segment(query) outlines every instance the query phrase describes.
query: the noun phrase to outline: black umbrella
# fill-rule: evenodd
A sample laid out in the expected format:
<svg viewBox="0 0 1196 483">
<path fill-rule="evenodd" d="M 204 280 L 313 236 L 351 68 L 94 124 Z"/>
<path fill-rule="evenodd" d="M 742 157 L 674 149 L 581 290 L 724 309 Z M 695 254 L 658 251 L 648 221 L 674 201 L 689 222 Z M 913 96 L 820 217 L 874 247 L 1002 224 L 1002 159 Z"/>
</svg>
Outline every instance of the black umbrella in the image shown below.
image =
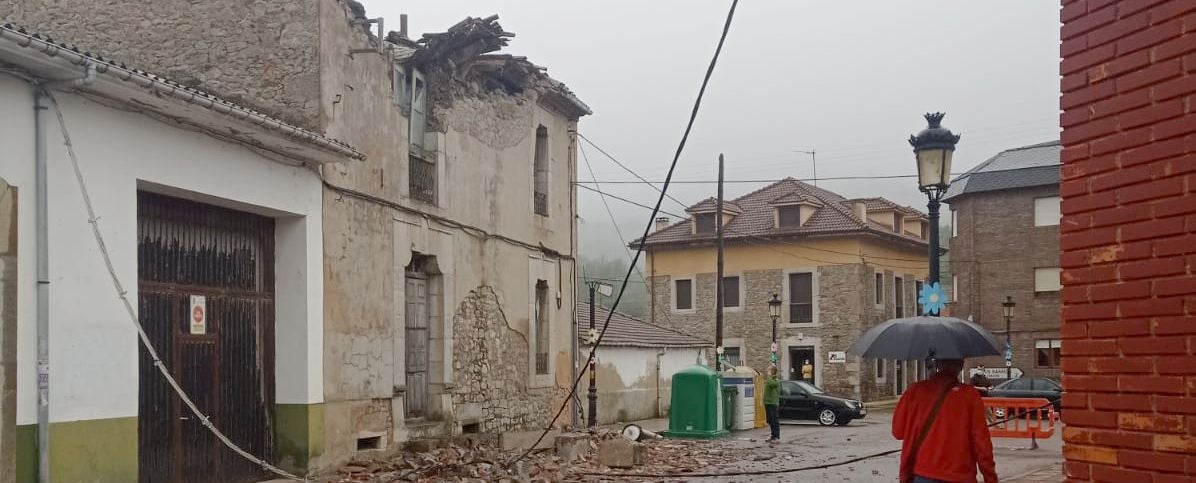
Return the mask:
<svg viewBox="0 0 1196 483">
<path fill-rule="evenodd" d="M 867 330 L 847 351 L 867 358 L 901 360 L 921 360 L 930 358 L 945 359 L 961 359 L 1002 354 L 1004 344 L 997 339 L 986 329 L 972 322 L 952 317 L 917 316 L 890 320 Z"/>
</svg>

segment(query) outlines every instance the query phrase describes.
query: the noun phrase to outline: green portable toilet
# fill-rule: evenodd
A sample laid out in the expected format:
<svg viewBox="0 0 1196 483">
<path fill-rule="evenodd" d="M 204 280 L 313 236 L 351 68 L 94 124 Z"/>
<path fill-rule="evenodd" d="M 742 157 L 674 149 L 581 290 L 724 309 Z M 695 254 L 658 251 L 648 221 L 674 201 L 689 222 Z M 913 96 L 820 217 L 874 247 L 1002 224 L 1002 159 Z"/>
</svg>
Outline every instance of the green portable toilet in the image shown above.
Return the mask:
<svg viewBox="0 0 1196 483">
<path fill-rule="evenodd" d="M 671 407 L 669 413 L 669 429 L 665 434 L 670 437 L 703 439 L 719 437 L 729 433 L 724 429 L 720 374 L 702 365 L 694 365 L 681 370 L 673 375 L 672 384 Z"/>
</svg>

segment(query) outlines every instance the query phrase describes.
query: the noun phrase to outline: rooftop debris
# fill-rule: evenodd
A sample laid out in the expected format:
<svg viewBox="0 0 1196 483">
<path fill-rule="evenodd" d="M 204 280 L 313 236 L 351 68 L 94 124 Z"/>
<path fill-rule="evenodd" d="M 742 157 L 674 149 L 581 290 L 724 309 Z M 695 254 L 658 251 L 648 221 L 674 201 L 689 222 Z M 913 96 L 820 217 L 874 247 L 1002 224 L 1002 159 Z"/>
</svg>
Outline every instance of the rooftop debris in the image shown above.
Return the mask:
<svg viewBox="0 0 1196 483">
<path fill-rule="evenodd" d="M 615 477 L 597 476 L 603 473 L 669 473 L 683 479 L 687 473 L 716 471 L 720 468 L 753 460 L 754 449 L 741 441 L 730 439 L 706 441 L 666 439 L 649 439 L 642 442 L 647 452 L 644 465 L 629 469 L 608 468 L 597 463 L 599 441 L 623 437 L 616 431 L 601 429 L 592 434 L 589 449 L 572 464 L 564 462 L 549 450 L 534 452 L 525 459 L 507 468 L 507 462 L 514 460 L 522 451 L 500 451 L 493 444 L 464 442 L 422 453 L 404 451 L 386 459 L 352 461 L 334 472 L 315 479 L 317 483 L 450 482 L 561 482 L 606 481 Z"/>
</svg>

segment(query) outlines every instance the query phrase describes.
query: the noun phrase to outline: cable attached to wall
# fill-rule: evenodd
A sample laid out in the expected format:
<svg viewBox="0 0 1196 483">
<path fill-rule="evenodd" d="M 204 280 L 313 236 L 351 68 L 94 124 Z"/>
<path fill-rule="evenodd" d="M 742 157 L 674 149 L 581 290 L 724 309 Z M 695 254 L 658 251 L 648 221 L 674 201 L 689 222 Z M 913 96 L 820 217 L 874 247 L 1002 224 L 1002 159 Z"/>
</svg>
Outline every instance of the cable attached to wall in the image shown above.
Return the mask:
<svg viewBox="0 0 1196 483">
<path fill-rule="evenodd" d="M 139 320 L 136 312 L 127 296 L 127 292 L 118 277 L 109 253 L 98 225 L 98 220 L 69 134 L 61 108 L 57 99 L 46 89 L 43 94 L 50 100 L 59 124 L 64 142 L 87 213 L 88 221 L 92 228 L 93 235 L 119 299 L 122 301 L 131 322 L 137 331 L 139 340 L 159 372 L 191 413 L 225 446 L 246 460 L 278 476 L 295 481 L 309 481 L 279 468 L 244 450 L 225 436 L 197 406 L 176 381 L 160 358 Z"/>
</svg>

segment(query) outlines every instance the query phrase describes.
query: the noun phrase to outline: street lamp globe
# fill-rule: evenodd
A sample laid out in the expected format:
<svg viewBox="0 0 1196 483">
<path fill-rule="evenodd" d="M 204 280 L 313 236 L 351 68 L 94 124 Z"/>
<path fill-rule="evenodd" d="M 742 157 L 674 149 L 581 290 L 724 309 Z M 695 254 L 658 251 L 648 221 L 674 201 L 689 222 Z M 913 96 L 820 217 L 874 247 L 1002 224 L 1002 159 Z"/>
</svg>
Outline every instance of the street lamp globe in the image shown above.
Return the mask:
<svg viewBox="0 0 1196 483">
<path fill-rule="evenodd" d="M 1007 318 L 1012 317 L 1013 308 L 1017 305 L 1012 300 L 1012 296 L 1007 296 L 1005 301 L 1002 304 L 1003 316 Z"/>
<path fill-rule="evenodd" d="M 778 294 L 773 293 L 771 300 L 768 301 L 769 313 L 772 318 L 775 319 L 779 318 L 781 314 L 782 301 L 779 299 Z"/>
<path fill-rule="evenodd" d="M 945 191 L 950 182 L 952 155 L 960 136 L 941 126 L 941 122 L 946 113 L 939 112 L 924 114 L 929 126 L 917 134 L 910 137 L 909 142 L 913 149 L 916 157 L 918 171 L 919 189 L 924 192 L 940 194 Z"/>
</svg>

